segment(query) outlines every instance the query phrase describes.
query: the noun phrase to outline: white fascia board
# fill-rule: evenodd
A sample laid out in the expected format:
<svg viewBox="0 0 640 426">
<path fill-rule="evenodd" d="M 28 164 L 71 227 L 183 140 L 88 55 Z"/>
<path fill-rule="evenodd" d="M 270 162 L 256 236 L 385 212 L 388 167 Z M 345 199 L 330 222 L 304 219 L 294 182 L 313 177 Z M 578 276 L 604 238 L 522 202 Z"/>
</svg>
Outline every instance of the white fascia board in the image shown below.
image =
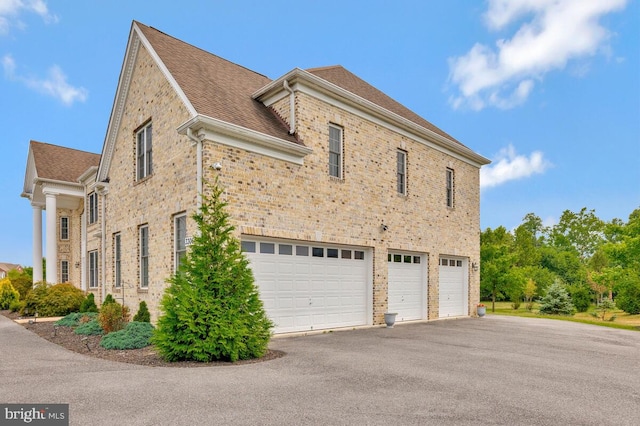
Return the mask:
<svg viewBox="0 0 640 426">
<path fill-rule="evenodd" d="M 130 34 L 114 100 L 103 147 L 100 164 L 97 174 L 96 180 L 101 181 L 107 179 L 114 150 L 118 132 L 126 103 L 135 64 L 139 49 L 141 44 L 145 47 L 159 69 L 167 79 L 192 116 L 196 116 L 196 110 L 190 102 L 183 91 L 155 51 L 135 22 L 134 21 Z"/>
<path fill-rule="evenodd" d="M 98 168 L 97 166 L 91 166 L 77 179 L 78 182 L 82 184 L 86 184 L 86 181 L 90 179 L 92 177 L 95 179 Z"/>
<path fill-rule="evenodd" d="M 300 165 L 302 165 L 304 157 L 313 152 L 310 148 L 239 126 L 220 120 L 205 116 L 199 115 L 181 125 L 177 130 L 179 134 L 186 134 L 187 128 L 191 128 L 194 134 L 201 140 L 208 140 L 230 146 Z"/>
<path fill-rule="evenodd" d="M 467 147 L 419 125 L 405 118 L 306 71 L 296 68 L 278 79 L 271 82 L 254 93 L 253 97 L 268 106 L 286 96 L 283 86 L 283 81 L 288 80 L 290 87 L 295 90 L 311 95 L 329 104 L 334 105 L 356 115 L 445 153 L 474 166 L 479 168 L 483 165 L 491 163 L 488 159 L 476 153 Z"/>
<path fill-rule="evenodd" d="M 35 166 L 35 162 L 32 151 L 29 149 L 28 157 L 27 162 L 27 167 L 25 172 L 25 176 L 22 195 L 23 197 L 27 194 L 33 194 L 34 187 L 35 183 L 34 182 L 37 177 L 37 172 Z"/>
<path fill-rule="evenodd" d="M 81 198 L 85 197 L 83 185 L 78 184 L 50 179 L 37 179 L 37 184 L 42 185 L 42 191 L 44 194 L 49 193 L 53 193 L 59 195 L 64 195 Z"/>
</svg>

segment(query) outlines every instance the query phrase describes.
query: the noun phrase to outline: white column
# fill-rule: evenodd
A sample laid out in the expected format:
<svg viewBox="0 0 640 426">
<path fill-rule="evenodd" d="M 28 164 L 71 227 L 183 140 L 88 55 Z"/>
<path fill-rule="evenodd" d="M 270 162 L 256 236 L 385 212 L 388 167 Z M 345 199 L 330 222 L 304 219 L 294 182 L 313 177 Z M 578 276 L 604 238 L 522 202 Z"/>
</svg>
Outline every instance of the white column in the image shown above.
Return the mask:
<svg viewBox="0 0 640 426">
<path fill-rule="evenodd" d="M 46 279 L 48 283 L 57 283 L 57 268 L 58 264 L 57 245 L 57 194 L 53 193 L 45 193 L 46 201 L 46 269 Z"/>
<path fill-rule="evenodd" d="M 33 282 L 34 284 L 43 280 L 42 253 L 42 206 L 32 205 L 33 213 L 33 224 L 32 253 L 33 275 Z"/>
</svg>

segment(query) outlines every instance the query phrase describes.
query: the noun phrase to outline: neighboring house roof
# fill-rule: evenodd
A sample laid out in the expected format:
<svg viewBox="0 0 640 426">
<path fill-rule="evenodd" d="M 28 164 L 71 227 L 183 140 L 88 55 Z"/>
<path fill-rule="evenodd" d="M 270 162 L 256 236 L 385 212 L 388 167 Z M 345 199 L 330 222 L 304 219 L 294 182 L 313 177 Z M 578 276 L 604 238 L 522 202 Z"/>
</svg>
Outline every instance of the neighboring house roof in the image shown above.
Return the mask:
<svg viewBox="0 0 640 426">
<path fill-rule="evenodd" d="M 33 158 L 37 178 L 74 183 L 78 183 L 78 178 L 91 167 L 98 166 L 101 155 L 84 151 L 35 141 L 30 141 L 30 148 Z"/>
<path fill-rule="evenodd" d="M 22 271 L 22 269 L 21 265 L 8 263 L 0 263 L 0 271 L 8 272 L 8 271 L 16 269 L 20 271 Z"/>
</svg>

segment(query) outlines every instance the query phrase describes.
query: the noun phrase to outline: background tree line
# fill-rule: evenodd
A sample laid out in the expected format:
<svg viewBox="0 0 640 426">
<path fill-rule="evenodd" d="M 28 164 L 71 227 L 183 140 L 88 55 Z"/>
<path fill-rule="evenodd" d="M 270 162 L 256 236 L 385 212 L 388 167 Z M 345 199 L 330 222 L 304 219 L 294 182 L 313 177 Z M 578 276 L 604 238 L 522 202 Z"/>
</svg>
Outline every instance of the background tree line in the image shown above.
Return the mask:
<svg viewBox="0 0 640 426">
<path fill-rule="evenodd" d="M 619 308 L 630 314 L 640 314 L 640 208 L 633 211 L 626 222 L 617 218 L 607 223 L 597 217 L 594 210 L 583 209 L 578 212 L 564 211 L 557 225 L 547 227 L 543 225 L 542 220 L 533 213 L 527 214 L 520 225 L 511 232 L 502 226 L 495 229 L 488 228 L 481 233 L 481 299 L 496 301 L 510 300 L 517 307 L 522 302 L 531 302 L 545 295 L 549 287 L 555 283 L 564 287 L 570 295 L 576 310 L 584 313 L 592 303 L 599 303 L 605 298 L 614 299 Z"/>
</svg>

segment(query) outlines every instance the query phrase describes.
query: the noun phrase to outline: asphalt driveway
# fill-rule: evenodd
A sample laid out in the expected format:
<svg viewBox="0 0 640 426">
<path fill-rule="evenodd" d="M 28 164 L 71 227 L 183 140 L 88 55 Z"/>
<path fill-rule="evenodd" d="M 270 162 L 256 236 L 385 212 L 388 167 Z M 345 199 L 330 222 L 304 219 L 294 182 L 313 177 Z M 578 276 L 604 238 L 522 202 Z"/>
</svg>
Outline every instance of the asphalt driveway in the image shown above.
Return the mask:
<svg viewBox="0 0 640 426">
<path fill-rule="evenodd" d="M 191 368 L 144 367 L 95 359 L 70 352 L 42 339 L 0 315 L 0 403 L 69 403 L 72 425 L 123 425 L 276 424 L 280 425 L 331 424 L 358 425 L 366 424 L 435 425 L 445 424 L 636 425 L 640 423 L 640 333 L 559 321 L 493 316 L 399 325 L 392 329 L 373 328 L 294 337 L 275 337 L 270 347 L 287 352 L 285 357 L 267 362 L 238 366 Z"/>
</svg>

